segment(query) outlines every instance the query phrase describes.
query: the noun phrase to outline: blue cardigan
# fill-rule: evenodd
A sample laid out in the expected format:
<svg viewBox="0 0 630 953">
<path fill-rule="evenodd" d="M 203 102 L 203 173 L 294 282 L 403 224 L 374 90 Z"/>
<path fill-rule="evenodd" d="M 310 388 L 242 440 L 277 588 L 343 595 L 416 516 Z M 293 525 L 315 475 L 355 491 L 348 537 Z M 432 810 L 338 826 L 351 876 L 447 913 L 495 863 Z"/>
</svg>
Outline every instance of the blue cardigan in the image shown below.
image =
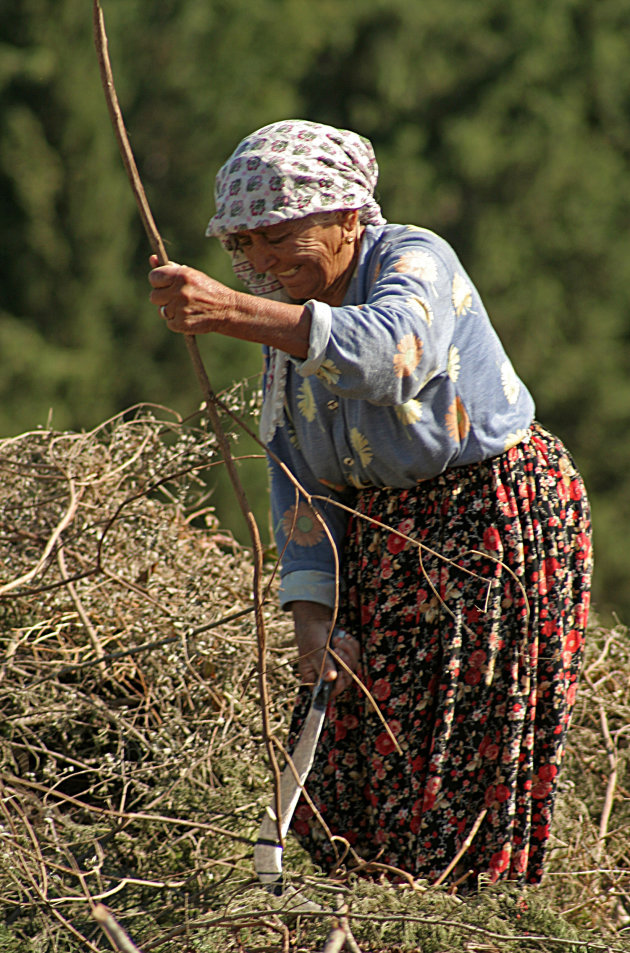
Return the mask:
<svg viewBox="0 0 630 953">
<path fill-rule="evenodd" d="M 334 503 L 352 505 L 358 489 L 370 486 L 406 488 L 446 470 L 493 457 L 519 443 L 535 416 L 533 399 L 513 369 L 476 290 L 451 247 L 433 232 L 415 227 L 390 224 L 366 227 L 356 268 L 341 308 L 310 300 L 312 320 L 308 358 L 287 360 L 283 409 L 269 448 L 309 493 L 328 499 L 313 501 L 328 529 L 323 528 L 278 462 L 270 459 L 272 519 L 278 550 L 282 554 L 280 601 L 284 607 L 295 598 L 333 605 L 335 600 L 336 554 L 340 552 L 349 514 Z M 265 374 L 265 400 L 271 400 L 269 373 Z"/>
</svg>

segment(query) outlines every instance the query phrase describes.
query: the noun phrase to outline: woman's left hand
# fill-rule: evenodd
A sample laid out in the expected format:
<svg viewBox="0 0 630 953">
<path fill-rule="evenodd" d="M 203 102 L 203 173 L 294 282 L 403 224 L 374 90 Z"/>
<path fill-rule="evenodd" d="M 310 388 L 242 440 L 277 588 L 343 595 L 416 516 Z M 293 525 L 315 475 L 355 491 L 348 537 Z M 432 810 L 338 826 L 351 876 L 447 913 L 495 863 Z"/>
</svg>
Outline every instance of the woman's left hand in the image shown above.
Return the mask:
<svg viewBox="0 0 630 953">
<path fill-rule="evenodd" d="M 342 693 L 352 682 L 352 672 L 356 672 L 359 662 L 360 649 L 357 640 L 344 634 L 337 630 L 328 645 L 332 613 L 330 607 L 306 601 L 293 601 L 292 606 L 296 644 L 298 648 L 298 668 L 302 683 L 314 685 L 320 676 L 327 682 L 333 682 L 332 693 L 333 698 Z M 328 646 L 332 648 L 343 664 L 339 665 L 327 650 Z"/>
<path fill-rule="evenodd" d="M 208 333 L 217 330 L 228 314 L 234 294 L 232 290 L 197 270 L 174 262 L 159 267 L 157 256 L 151 255 L 150 262 L 153 268 L 149 275 L 149 281 L 153 289 L 150 295 L 150 300 L 159 310 L 161 316 L 171 331 L 192 335 Z"/>
</svg>

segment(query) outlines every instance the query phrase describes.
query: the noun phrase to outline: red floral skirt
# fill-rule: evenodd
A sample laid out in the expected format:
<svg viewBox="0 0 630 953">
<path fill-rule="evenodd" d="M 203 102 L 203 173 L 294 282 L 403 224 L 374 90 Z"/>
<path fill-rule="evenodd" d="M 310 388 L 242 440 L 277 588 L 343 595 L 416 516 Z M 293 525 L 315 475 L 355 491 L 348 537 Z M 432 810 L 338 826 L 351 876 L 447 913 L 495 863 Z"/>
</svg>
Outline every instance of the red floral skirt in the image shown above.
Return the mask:
<svg viewBox="0 0 630 953">
<path fill-rule="evenodd" d="M 477 830 L 458 866 L 490 877 L 537 884 L 541 877 L 562 756 L 576 691 L 589 605 L 592 559 L 589 508 L 582 480 L 562 443 L 535 424 L 521 444 L 490 461 L 454 469 L 410 489 L 375 488 L 359 492 L 356 515 L 351 518 L 343 552 L 340 624 L 361 643 L 361 678 L 381 712 L 355 684 L 332 703 L 306 789 L 322 820 L 303 797 L 294 816 L 293 831 L 317 864 L 326 870 L 365 863 L 402 870 L 418 878 L 437 879 L 461 851 L 474 826 Z M 309 703 L 309 690 L 301 689 L 294 713 L 288 745 L 294 744 Z"/>
</svg>

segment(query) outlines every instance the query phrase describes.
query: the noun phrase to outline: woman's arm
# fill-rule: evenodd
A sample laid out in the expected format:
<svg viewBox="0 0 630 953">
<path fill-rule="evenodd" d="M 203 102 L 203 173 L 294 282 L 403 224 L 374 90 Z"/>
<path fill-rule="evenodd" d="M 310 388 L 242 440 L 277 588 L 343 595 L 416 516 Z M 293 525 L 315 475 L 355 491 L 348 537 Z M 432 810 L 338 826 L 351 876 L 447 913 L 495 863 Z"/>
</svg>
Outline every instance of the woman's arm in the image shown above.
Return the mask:
<svg viewBox="0 0 630 953">
<path fill-rule="evenodd" d="M 303 376 L 318 375 L 330 392 L 343 397 L 384 406 L 399 406 L 416 397 L 425 385 L 446 372 L 457 319 L 455 291 L 461 286 L 470 296 L 470 308 L 480 315 L 483 307 L 466 280 L 451 249 L 435 236 L 401 226 L 393 226 L 386 241 L 376 243 L 359 275 L 360 283 L 356 290 L 355 303 L 332 308 L 319 300 L 308 306 L 312 312 L 309 357 L 298 370 Z"/>
<path fill-rule="evenodd" d="M 234 291 L 199 271 L 184 265 L 170 264 L 154 268 L 148 276 L 153 289 L 149 300 L 158 307 L 170 330 L 180 333 L 195 335 L 212 332 L 277 348 L 295 357 L 304 358 L 308 355 L 311 320 L 311 310 L 301 305 L 289 304 Z M 157 264 L 156 255 L 150 258 L 152 266 Z"/>
</svg>

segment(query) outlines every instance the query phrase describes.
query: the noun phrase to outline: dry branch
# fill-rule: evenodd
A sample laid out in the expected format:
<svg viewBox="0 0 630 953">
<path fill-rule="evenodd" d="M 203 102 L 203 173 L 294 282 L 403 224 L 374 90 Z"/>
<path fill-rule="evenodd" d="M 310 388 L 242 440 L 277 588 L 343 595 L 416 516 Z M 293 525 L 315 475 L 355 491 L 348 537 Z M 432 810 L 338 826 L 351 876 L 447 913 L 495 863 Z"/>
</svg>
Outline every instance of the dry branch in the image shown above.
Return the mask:
<svg viewBox="0 0 630 953">
<path fill-rule="evenodd" d="M 113 947 L 121 953 L 142 953 L 139 949 L 131 940 L 107 908 L 103 904 L 98 904 L 92 911 L 94 919 L 98 922 L 108 937 Z"/>
<path fill-rule="evenodd" d="M 467 852 L 471 845 L 487 813 L 487 809 L 483 809 L 476 819 L 469 833 L 462 844 L 460 849 L 433 884 L 433 886 L 440 886 L 454 869 Z"/>
<path fill-rule="evenodd" d="M 198 529 L 190 515 L 207 509 L 204 471 L 217 460 L 216 441 L 203 421 L 183 422 L 165 411 L 140 407 L 85 435 L 39 432 L 0 442 L 0 563 L 5 581 L 30 573 L 68 510 L 70 478 L 81 491 L 74 514 L 38 574 L 0 599 L 0 754 L 3 785 L 0 800 L 0 907 L 11 914 L 14 931 L 42 948 L 95 949 L 89 899 L 105 901 L 143 947 L 174 953 L 177 937 L 191 937 L 201 952 L 237 953 L 237 935 L 245 949 L 296 950 L 298 940 L 289 908 L 271 910 L 252 888 L 251 853 L 260 816 L 268 800 L 269 780 L 261 760 L 260 704 L 254 677 L 258 641 L 252 623 L 252 558 L 223 532 L 207 511 Z M 630 648 L 625 630 L 612 633 L 591 632 L 586 678 L 578 695 L 547 878 L 541 896 L 552 907 L 546 939 L 537 919 L 505 919 L 505 905 L 488 890 L 470 908 L 427 884 L 393 888 L 353 880 L 342 865 L 336 876 L 352 913 L 348 918 L 360 949 L 404 948 L 401 938 L 443 929 L 452 937 L 509 950 L 623 949 L 623 909 L 630 895 L 627 849 L 630 804 L 627 800 Z M 285 736 L 294 686 L 290 626 L 271 600 L 262 609 L 274 638 L 268 648 L 272 729 L 279 740 Z M 298 874 L 309 866 L 290 843 L 288 863 L 298 889 L 324 897 L 321 914 L 299 913 L 304 949 L 321 950 L 330 929 L 329 882 Z M 606 929 L 607 943 L 553 935 L 560 908 L 590 930 Z M 372 878 L 403 876 L 383 865 L 364 865 L 349 849 L 343 863 Z M 489 905 L 485 926 L 472 916 L 483 903 Z M 611 787 L 611 751 L 616 759 L 616 785 Z M 593 862 L 602 843 L 605 868 Z M 291 917 L 283 933 L 278 918 Z"/>
</svg>

